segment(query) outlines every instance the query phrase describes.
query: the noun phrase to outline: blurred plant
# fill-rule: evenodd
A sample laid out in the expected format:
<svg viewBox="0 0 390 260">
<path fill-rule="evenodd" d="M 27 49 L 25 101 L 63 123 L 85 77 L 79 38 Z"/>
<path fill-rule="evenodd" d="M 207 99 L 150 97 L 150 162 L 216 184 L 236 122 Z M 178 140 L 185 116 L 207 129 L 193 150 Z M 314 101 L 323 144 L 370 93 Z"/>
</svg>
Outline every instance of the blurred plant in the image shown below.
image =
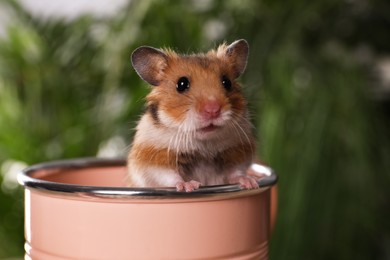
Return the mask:
<svg viewBox="0 0 390 260">
<path fill-rule="evenodd" d="M 15 162 L 24 162 L 25 165 L 50 160 L 73 157 L 92 156 L 96 154 L 103 141 L 120 134 L 128 138 L 131 116 L 137 113 L 141 106 L 136 102 L 144 96 L 144 89 L 139 87 L 129 88 L 132 84 L 137 85 L 135 78 L 131 78 L 131 71 L 125 61 L 137 36 L 135 31 L 125 38 L 126 25 L 140 22 L 134 19 L 142 19 L 142 8 L 147 10 L 147 1 L 137 2 L 133 0 L 128 9 L 136 11 L 138 16 L 122 14 L 122 25 L 117 21 L 97 21 L 90 17 L 82 17 L 72 22 L 58 21 L 42 21 L 31 16 L 15 2 L 8 3 L 9 10 L 13 12 L 15 18 L 7 29 L 7 36 L 0 41 L 0 159 L 4 178 L 15 176 Z M 0 196 L 1 209 L 0 220 L 0 257 L 12 255 L 21 255 L 23 250 L 23 209 L 20 189 L 6 189 L 3 184 Z M 109 27 L 108 22 L 114 24 Z M 11 200 L 12 196 L 18 199 Z"/>
<path fill-rule="evenodd" d="M 373 69 L 379 58 L 389 53 L 389 4 L 384 1 L 369 2 L 365 1 L 233 1 L 171 1 L 133 0 L 114 17 L 106 18 L 83 16 L 71 21 L 55 19 L 43 20 L 31 15 L 15 1 L 1 1 L 0 5 L 6 8 L 12 18 L 4 38 L 0 39 L 0 163 L 2 173 L 0 179 L 0 258 L 23 255 L 23 222 L 22 191 L 14 183 L 15 172 L 27 165 L 48 160 L 99 155 L 125 155 L 132 134 L 131 130 L 140 112 L 147 89 L 131 69 L 129 59 L 131 51 L 144 44 L 160 47 L 170 47 L 182 52 L 205 50 L 224 40 L 228 42 L 245 37 L 252 47 L 247 71 L 241 80 L 246 87 L 258 136 L 260 157 L 274 168 L 279 175 L 279 209 L 277 223 L 271 242 L 271 259 L 390 259 L 389 199 L 390 171 L 390 127 L 382 106 L 388 98 L 382 95 L 382 101 L 375 99 L 371 88 L 381 83 L 372 79 Z"/>
</svg>

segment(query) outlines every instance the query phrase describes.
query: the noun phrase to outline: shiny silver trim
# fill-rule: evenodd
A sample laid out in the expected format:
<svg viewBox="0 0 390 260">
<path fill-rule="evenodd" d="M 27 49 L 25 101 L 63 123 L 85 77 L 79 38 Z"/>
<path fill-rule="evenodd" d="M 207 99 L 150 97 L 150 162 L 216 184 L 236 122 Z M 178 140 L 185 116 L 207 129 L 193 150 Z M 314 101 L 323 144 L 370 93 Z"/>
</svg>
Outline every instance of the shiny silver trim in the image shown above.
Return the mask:
<svg viewBox="0 0 390 260">
<path fill-rule="evenodd" d="M 253 191 L 244 190 L 238 185 L 230 185 L 204 186 L 199 189 L 189 193 L 185 192 L 179 192 L 174 188 L 141 188 L 111 187 L 87 186 L 68 184 L 46 181 L 31 177 L 34 172 L 42 170 L 69 169 L 77 169 L 91 167 L 105 167 L 126 166 L 126 161 L 122 159 L 85 158 L 78 159 L 62 160 L 39 164 L 29 167 L 19 173 L 18 178 L 19 184 L 31 188 L 55 192 L 72 193 L 76 193 L 85 196 L 105 197 L 109 198 L 116 197 L 124 198 L 129 197 L 193 197 L 204 196 L 237 192 L 249 192 Z M 260 168 L 265 170 L 265 177 L 261 178 L 258 182 L 260 188 L 269 187 L 277 183 L 277 177 L 270 167 L 254 163 L 251 168 L 255 170 Z"/>
</svg>

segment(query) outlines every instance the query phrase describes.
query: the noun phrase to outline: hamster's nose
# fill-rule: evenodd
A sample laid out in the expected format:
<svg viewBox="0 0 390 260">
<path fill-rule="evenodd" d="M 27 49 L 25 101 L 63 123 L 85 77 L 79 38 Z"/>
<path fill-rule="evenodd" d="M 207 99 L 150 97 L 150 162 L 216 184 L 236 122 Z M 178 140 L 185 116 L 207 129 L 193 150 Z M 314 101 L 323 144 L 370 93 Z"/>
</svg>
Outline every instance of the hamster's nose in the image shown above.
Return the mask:
<svg viewBox="0 0 390 260">
<path fill-rule="evenodd" d="M 201 113 L 201 114 L 203 118 L 208 120 L 217 118 L 220 116 L 221 112 L 221 106 L 218 101 L 212 100 L 208 100 L 204 105 L 202 110 Z"/>
</svg>

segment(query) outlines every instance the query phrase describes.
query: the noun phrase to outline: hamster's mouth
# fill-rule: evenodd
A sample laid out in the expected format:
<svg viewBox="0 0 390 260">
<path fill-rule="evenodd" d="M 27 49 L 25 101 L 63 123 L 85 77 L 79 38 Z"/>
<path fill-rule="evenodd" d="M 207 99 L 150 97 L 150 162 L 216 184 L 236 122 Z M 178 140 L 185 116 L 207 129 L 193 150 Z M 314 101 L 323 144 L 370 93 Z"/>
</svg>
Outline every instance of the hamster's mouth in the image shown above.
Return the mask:
<svg viewBox="0 0 390 260">
<path fill-rule="evenodd" d="M 212 132 L 220 128 L 221 127 L 211 124 L 207 126 L 202 128 L 198 129 L 199 132 L 207 133 Z"/>
</svg>

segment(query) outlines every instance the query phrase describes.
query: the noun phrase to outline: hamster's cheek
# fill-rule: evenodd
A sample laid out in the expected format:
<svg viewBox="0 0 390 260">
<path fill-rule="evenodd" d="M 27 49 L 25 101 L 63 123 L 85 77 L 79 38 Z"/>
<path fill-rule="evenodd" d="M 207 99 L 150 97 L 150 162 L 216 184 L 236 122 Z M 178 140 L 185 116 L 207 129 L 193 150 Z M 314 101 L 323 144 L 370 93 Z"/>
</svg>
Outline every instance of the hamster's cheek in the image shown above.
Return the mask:
<svg viewBox="0 0 390 260">
<path fill-rule="evenodd" d="M 176 128 L 180 130 L 181 131 L 187 132 L 188 131 L 192 131 L 198 128 L 200 124 L 199 120 L 199 116 L 190 108 L 184 110 L 180 109 L 180 111 L 170 110 L 166 110 L 164 109 L 159 112 L 161 122 L 167 127 L 172 128 Z"/>
<path fill-rule="evenodd" d="M 178 111 L 172 110 L 166 110 L 164 109 L 159 112 L 160 117 L 160 121 L 164 124 L 163 125 L 169 128 L 177 128 L 182 127 L 183 123 L 184 120 L 185 122 L 185 113 Z"/>
<path fill-rule="evenodd" d="M 167 121 L 171 121 L 180 122 L 184 120 L 186 115 L 185 114 L 188 109 L 189 104 L 179 95 L 176 93 L 165 92 L 167 93 L 159 93 L 158 97 L 159 101 L 159 114 L 162 114 L 163 116 L 168 118 Z M 172 91 L 174 90 L 170 90 L 168 91 Z"/>
</svg>

